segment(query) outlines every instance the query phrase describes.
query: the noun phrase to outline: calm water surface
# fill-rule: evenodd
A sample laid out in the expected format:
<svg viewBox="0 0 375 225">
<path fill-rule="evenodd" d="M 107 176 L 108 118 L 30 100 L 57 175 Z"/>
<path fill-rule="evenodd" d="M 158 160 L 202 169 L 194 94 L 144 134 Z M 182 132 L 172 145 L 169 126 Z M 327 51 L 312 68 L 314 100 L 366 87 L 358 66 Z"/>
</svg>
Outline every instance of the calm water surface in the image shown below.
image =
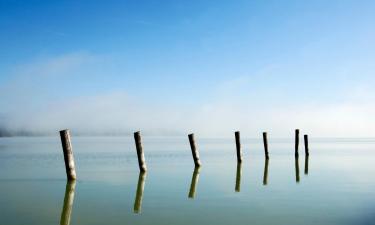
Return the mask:
<svg viewBox="0 0 375 225">
<path fill-rule="evenodd" d="M 73 142 L 78 180 L 72 183 L 67 183 L 62 152 L 59 137 L 53 138 L 0 138 L 0 224 L 8 225 L 23 224 L 70 224 L 74 225 L 93 224 L 263 224 L 375 224 L 375 139 L 310 139 L 310 156 L 307 160 L 300 145 L 300 158 L 295 161 L 293 140 L 285 139 L 269 140 L 270 161 L 264 160 L 262 141 L 254 139 L 243 139 L 244 162 L 240 165 L 236 164 L 235 144 L 233 139 L 197 139 L 203 165 L 199 170 L 195 170 L 187 138 L 143 138 L 144 148 L 149 171 L 145 174 L 139 174 L 133 137 L 73 137 Z"/>
</svg>

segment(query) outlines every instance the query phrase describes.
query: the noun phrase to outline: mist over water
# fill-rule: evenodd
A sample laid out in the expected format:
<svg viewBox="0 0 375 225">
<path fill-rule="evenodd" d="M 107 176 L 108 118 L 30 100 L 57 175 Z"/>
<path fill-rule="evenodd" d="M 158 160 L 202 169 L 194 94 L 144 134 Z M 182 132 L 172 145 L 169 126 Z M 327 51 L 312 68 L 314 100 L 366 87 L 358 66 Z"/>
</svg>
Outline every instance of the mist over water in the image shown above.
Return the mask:
<svg viewBox="0 0 375 225">
<path fill-rule="evenodd" d="M 300 104 L 293 105 L 289 104 L 281 105 L 256 103 L 250 100 L 239 103 L 228 101 L 196 104 L 190 107 L 180 106 L 176 103 L 162 104 L 143 101 L 129 100 L 128 95 L 121 93 L 115 93 L 102 96 L 89 97 L 60 101 L 48 100 L 37 109 L 25 107 L 25 110 L 2 108 L 3 112 L 0 121 L 0 136 L 25 136 L 54 135 L 57 131 L 69 128 L 76 135 L 96 136 L 101 135 L 129 135 L 138 130 L 147 135 L 160 136 L 183 136 L 193 131 L 203 137 L 231 137 L 234 130 L 239 130 L 249 137 L 257 137 L 265 130 L 275 137 L 288 137 L 295 128 L 301 128 L 304 132 L 316 137 L 372 137 L 373 133 L 371 128 L 374 121 L 372 115 L 373 107 L 361 105 L 348 105 L 324 106 L 318 105 L 304 106 Z"/>
</svg>

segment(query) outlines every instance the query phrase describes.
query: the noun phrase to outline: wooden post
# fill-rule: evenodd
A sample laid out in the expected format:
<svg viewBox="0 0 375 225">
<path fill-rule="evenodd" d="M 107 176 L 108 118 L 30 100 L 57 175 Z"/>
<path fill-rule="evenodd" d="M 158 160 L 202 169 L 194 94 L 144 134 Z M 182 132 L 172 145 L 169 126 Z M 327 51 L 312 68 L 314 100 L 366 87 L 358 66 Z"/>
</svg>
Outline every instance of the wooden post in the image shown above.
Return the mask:
<svg viewBox="0 0 375 225">
<path fill-rule="evenodd" d="M 139 213 L 141 212 L 142 204 L 143 195 L 145 183 L 146 176 L 147 172 L 145 171 L 140 171 L 138 179 L 138 181 L 136 193 L 136 197 L 134 203 L 134 213 Z"/>
<path fill-rule="evenodd" d="M 296 129 L 295 132 L 295 156 L 298 157 L 299 153 L 298 154 L 299 142 L 299 129 Z"/>
<path fill-rule="evenodd" d="M 199 157 L 199 153 L 196 147 L 195 141 L 194 138 L 194 134 L 189 134 L 188 136 L 193 157 L 196 168 L 197 167 L 201 166 L 200 158 Z"/>
<path fill-rule="evenodd" d="M 60 225 L 69 225 L 70 223 L 71 218 L 72 210 L 74 200 L 76 181 L 74 180 L 68 180 L 66 186 L 64 200 L 63 207 L 60 220 Z"/>
<path fill-rule="evenodd" d="M 199 180 L 199 175 L 200 167 L 195 167 L 193 172 L 190 188 L 189 192 L 188 197 L 189 198 L 193 199 L 195 196 L 197 184 Z"/>
<path fill-rule="evenodd" d="M 141 136 L 140 131 L 138 131 L 134 133 L 134 137 L 135 141 L 137 154 L 139 167 L 140 171 L 143 172 L 147 171 L 147 166 L 146 166 L 144 154 L 141 140 Z"/>
<path fill-rule="evenodd" d="M 236 192 L 240 192 L 241 181 L 242 167 L 242 163 L 238 162 L 237 164 L 236 179 L 235 190 Z"/>
<path fill-rule="evenodd" d="M 306 156 L 309 156 L 308 139 L 308 135 L 304 135 L 304 139 L 305 153 Z"/>
<path fill-rule="evenodd" d="M 267 157 L 265 160 L 264 172 L 263 179 L 263 185 L 267 185 L 268 181 L 268 170 L 269 160 Z"/>
<path fill-rule="evenodd" d="M 67 176 L 68 180 L 74 180 L 76 179 L 76 175 L 74 159 L 73 153 L 70 136 L 70 131 L 68 130 L 61 130 L 60 133 L 61 140 L 63 151 L 64 158 L 66 171 Z"/>
<path fill-rule="evenodd" d="M 266 159 L 269 159 L 268 147 L 267 132 L 263 132 L 263 137 L 264 147 L 265 155 Z"/>
<path fill-rule="evenodd" d="M 235 134 L 236 147 L 237 153 L 237 162 L 240 163 L 242 162 L 242 154 L 241 149 L 240 136 L 240 132 L 238 131 L 236 131 Z"/>
</svg>

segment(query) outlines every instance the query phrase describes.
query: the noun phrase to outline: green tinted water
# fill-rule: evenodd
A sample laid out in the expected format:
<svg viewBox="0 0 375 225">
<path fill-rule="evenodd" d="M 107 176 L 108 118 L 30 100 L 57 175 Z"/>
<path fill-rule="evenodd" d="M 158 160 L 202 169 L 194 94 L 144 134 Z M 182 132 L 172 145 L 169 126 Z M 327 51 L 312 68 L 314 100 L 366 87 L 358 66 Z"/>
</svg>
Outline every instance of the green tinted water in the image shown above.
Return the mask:
<svg viewBox="0 0 375 225">
<path fill-rule="evenodd" d="M 243 140 L 244 162 L 237 166 L 234 139 L 197 139 L 203 166 L 198 170 L 194 168 L 189 145 L 187 138 L 152 138 L 144 137 L 144 149 L 149 171 L 145 174 L 139 174 L 134 143 L 132 137 L 97 137 L 93 138 L 73 137 L 73 146 L 77 169 L 78 181 L 71 183 L 66 182 L 64 163 L 59 138 L 0 138 L 0 224 L 105 224 L 357 224 L 375 224 L 375 192 L 375 139 L 310 139 L 310 156 L 307 160 L 301 150 L 298 162 L 294 157 L 294 140 L 271 139 L 269 144 L 270 160 L 264 160 L 262 140 Z"/>
</svg>

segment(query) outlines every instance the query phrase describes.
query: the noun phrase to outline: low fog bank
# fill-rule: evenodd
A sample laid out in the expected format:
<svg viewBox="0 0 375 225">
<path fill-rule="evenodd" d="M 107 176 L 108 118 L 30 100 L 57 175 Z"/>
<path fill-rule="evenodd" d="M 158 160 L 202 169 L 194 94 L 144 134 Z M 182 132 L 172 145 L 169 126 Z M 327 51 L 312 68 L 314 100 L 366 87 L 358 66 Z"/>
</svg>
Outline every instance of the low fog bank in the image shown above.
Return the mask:
<svg viewBox="0 0 375 225">
<path fill-rule="evenodd" d="M 52 133 L 46 132 L 37 132 L 29 130 L 14 130 L 0 127 L 0 137 L 9 137 L 26 136 L 31 136 L 29 137 L 38 136 L 52 136 Z"/>
<path fill-rule="evenodd" d="M 136 131 L 140 130 L 143 135 L 156 136 L 184 136 L 192 132 L 196 133 L 200 137 L 232 137 L 234 131 L 240 130 L 243 137 L 255 138 L 260 136 L 263 131 L 267 131 L 271 136 L 280 138 L 292 136 L 295 128 L 300 128 L 302 133 L 307 133 L 314 137 L 370 137 L 375 135 L 371 129 L 375 124 L 375 120 L 372 116 L 375 112 L 375 108 L 371 105 L 354 103 L 350 104 L 321 105 L 315 104 L 296 105 L 290 104 L 266 104 L 255 101 L 248 105 L 241 102 L 232 102 L 223 100 L 199 104 L 193 107 L 184 107 L 183 105 L 165 104 L 135 100 L 123 93 L 112 93 L 110 94 L 77 98 L 73 98 L 41 105 L 36 109 L 29 108 L 24 111 L 15 111 L 2 115 L 0 123 L 0 136 L 52 136 L 57 134 L 59 130 L 70 129 L 73 135 L 82 136 L 124 136 L 131 135 Z"/>
<path fill-rule="evenodd" d="M 31 129 L 29 130 L 26 128 L 22 130 L 21 129 L 15 130 L 3 128 L 0 128 L 0 137 L 47 137 L 59 135 L 59 130 L 50 130 L 36 131 Z M 81 129 L 70 129 L 72 134 L 75 136 L 85 136 L 89 137 L 102 136 L 132 136 L 134 132 L 126 131 L 117 131 L 113 130 L 105 131 L 104 130 L 92 131 Z M 152 136 L 182 136 L 182 134 L 177 131 L 159 130 L 154 131 L 142 132 L 143 135 Z"/>
</svg>

